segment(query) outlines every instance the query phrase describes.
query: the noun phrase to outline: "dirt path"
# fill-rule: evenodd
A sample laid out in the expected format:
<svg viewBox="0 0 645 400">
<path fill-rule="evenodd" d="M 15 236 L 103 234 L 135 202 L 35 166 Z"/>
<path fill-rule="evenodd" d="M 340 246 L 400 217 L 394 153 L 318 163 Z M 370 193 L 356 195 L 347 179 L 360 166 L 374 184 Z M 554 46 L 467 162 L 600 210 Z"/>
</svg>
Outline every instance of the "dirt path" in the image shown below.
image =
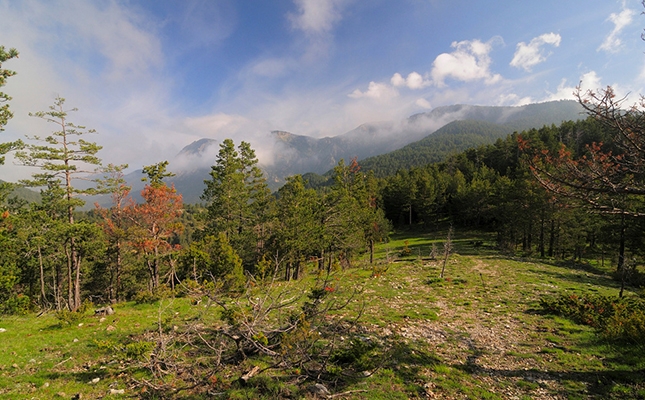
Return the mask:
<svg viewBox="0 0 645 400">
<path fill-rule="evenodd" d="M 442 362 L 455 369 L 466 372 L 473 384 L 504 399 L 565 399 L 568 392 L 563 382 L 566 378 L 555 363 L 554 352 L 563 347 L 550 339 L 559 334 L 543 323 L 543 317 L 531 312 L 530 304 L 535 301 L 544 283 L 538 281 L 518 288 L 517 276 L 508 275 L 513 271 L 502 270 L 493 260 L 478 260 L 469 268 L 468 283 L 463 285 L 443 285 L 437 288 L 427 282 L 427 277 L 412 272 L 404 275 L 409 296 L 398 296 L 391 300 L 389 306 L 404 312 L 410 303 L 410 296 L 434 298 L 427 306 L 435 310 L 437 316 L 435 320 L 409 318 L 395 324 L 380 328 L 380 334 L 386 337 L 399 336 L 408 341 L 425 344 L 430 352 L 437 355 Z M 425 373 L 427 380 L 424 385 L 426 398 L 447 398 L 444 391 L 437 389 L 433 382 L 439 374 L 429 368 Z M 453 398 L 465 398 L 458 395 Z"/>
</svg>

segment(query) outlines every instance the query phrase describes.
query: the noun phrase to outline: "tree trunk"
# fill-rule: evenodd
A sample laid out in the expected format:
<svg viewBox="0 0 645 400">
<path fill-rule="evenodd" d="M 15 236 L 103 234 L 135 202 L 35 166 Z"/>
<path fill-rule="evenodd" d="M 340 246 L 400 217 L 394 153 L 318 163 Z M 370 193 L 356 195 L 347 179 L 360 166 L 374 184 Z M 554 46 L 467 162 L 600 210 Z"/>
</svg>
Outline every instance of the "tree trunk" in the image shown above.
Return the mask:
<svg viewBox="0 0 645 400">
<path fill-rule="evenodd" d="M 555 236 L 555 220 L 553 219 L 551 220 L 550 229 L 549 241 L 548 256 L 553 258 L 554 254 Z"/>
<path fill-rule="evenodd" d="M 68 307 L 71 311 L 75 311 L 74 307 L 73 288 L 73 281 L 72 276 L 73 272 L 72 267 L 73 269 L 73 264 L 71 252 L 70 248 L 71 244 L 70 246 L 65 248 L 67 260 L 67 280 L 68 286 L 67 284 L 68 294 Z"/>
<path fill-rule="evenodd" d="M 38 255 L 39 266 L 40 282 L 40 301 L 41 307 L 45 306 L 47 302 L 46 297 L 45 285 L 44 268 L 42 255 L 41 248 L 40 246 L 37 247 Z"/>
<path fill-rule="evenodd" d="M 55 305 L 57 311 L 60 311 L 62 308 L 62 301 L 61 297 L 62 285 L 62 274 L 60 264 L 55 263 L 52 267 L 53 271 L 52 272 L 53 285 Z"/>
<path fill-rule="evenodd" d="M 121 289 L 121 266 L 122 262 L 121 253 L 121 244 L 120 240 L 117 240 L 116 247 L 116 283 L 114 297 L 114 299 L 117 303 L 120 299 Z"/>
<path fill-rule="evenodd" d="M 80 281 L 81 274 L 80 270 L 81 262 L 81 257 L 77 252 L 76 265 L 75 275 L 74 288 L 74 310 L 78 310 L 80 308 L 81 304 Z"/>
<path fill-rule="evenodd" d="M 625 218 L 624 213 L 621 217 L 620 239 L 618 260 L 617 271 L 619 272 L 623 270 L 625 262 Z"/>
<path fill-rule="evenodd" d="M 542 210 L 540 222 L 539 244 L 539 247 L 540 257 L 543 258 L 545 257 L 545 242 L 544 244 L 545 236 L 545 212 L 543 208 Z"/>
</svg>

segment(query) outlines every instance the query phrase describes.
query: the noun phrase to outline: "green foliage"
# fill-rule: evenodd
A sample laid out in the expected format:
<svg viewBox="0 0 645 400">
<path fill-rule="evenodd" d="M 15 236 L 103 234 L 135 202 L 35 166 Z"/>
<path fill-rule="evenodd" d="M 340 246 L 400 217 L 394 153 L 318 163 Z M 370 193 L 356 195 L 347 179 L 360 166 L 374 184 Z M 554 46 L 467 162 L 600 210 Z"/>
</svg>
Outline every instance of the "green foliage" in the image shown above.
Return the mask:
<svg viewBox="0 0 645 400">
<path fill-rule="evenodd" d="M 253 150 L 247 142 L 241 142 L 236 151 L 234 143 L 231 139 L 225 139 L 221 145 L 215 164 L 211 167 L 210 178 L 205 181 L 206 186 L 202 198 L 207 204 L 208 222 L 205 230 L 207 234 L 216 237 L 220 234 L 224 234 L 229 243 L 242 260 L 244 266 L 250 270 L 262 255 L 257 246 L 265 240 L 266 231 L 261 226 L 267 221 L 270 210 L 271 197 L 261 170 L 257 166 L 258 161 Z"/>
<path fill-rule="evenodd" d="M 85 314 L 81 312 L 75 311 L 71 311 L 67 309 L 61 309 L 55 313 L 57 319 L 58 319 L 60 327 L 67 326 L 76 325 L 85 318 Z"/>
<path fill-rule="evenodd" d="M 16 74 L 14 71 L 3 69 L 2 64 L 10 59 L 19 57 L 16 49 L 12 48 L 7 51 L 4 46 L 0 46 L 0 89 L 6 84 L 6 79 Z M 0 91 L 0 132 L 4 130 L 4 126 L 8 123 L 7 122 L 13 115 L 9 109 L 9 105 L 5 103 L 12 99 L 10 96 Z"/>
<path fill-rule="evenodd" d="M 338 365 L 339 371 L 342 371 L 342 366 L 350 366 L 357 371 L 370 371 L 378 367 L 382 363 L 381 354 L 382 350 L 375 340 L 365 337 L 358 337 L 350 339 L 332 354 L 330 361 Z"/>
<path fill-rule="evenodd" d="M 32 310 L 32 306 L 31 299 L 27 296 L 21 293 L 16 294 L 12 294 L 1 303 L 0 304 L 0 314 L 19 315 L 25 315 Z"/>
<path fill-rule="evenodd" d="M 1 68 L 3 63 L 13 58 L 17 58 L 18 54 L 17 50 L 13 48 L 6 50 L 4 46 L 0 46 L 0 89 L 5 85 L 8 78 L 16 74 L 15 71 Z M 8 102 L 12 99 L 9 95 L 1 91 L 0 92 L 0 132 L 4 131 L 4 128 L 8 122 L 13 116 L 13 114 L 10 110 Z M 21 147 L 23 142 L 17 141 L 13 142 L 0 143 L 0 165 L 4 164 L 5 159 L 4 155 L 8 152 Z M 5 200 L 1 196 L 0 200 Z"/>
<path fill-rule="evenodd" d="M 160 187 L 164 185 L 163 180 L 165 178 L 175 176 L 175 174 L 167 171 L 168 161 L 163 161 L 156 164 L 148 166 L 144 166 L 142 172 L 148 176 L 143 178 L 142 177 L 142 181 L 147 182 L 153 187 L 156 188 Z"/>
<path fill-rule="evenodd" d="M 227 238 L 225 233 L 222 232 L 214 236 L 210 235 L 204 236 L 198 241 L 191 243 L 190 248 L 185 251 L 180 258 L 180 262 L 182 266 L 182 274 L 185 276 L 194 276 L 198 279 L 205 280 L 214 280 L 222 283 L 223 289 L 233 292 L 239 291 L 244 285 L 246 280 L 241 259 Z"/>
<path fill-rule="evenodd" d="M 124 349 L 126 357 L 133 359 L 145 359 L 149 358 L 151 353 L 155 346 L 155 342 L 145 341 L 137 341 L 126 344 Z"/>
<path fill-rule="evenodd" d="M 133 299 L 137 304 L 150 304 L 155 303 L 161 300 L 174 297 L 174 293 L 168 286 L 164 285 L 160 285 L 152 291 L 148 289 L 137 292 Z"/>
<path fill-rule="evenodd" d="M 606 338 L 613 341 L 619 341 L 637 344 L 641 344 L 645 338 L 645 300 L 637 297 L 613 297 L 598 295 L 561 294 L 557 296 L 542 297 L 541 302 L 542 308 L 547 312 L 557 314 L 571 319 L 576 322 L 594 327 Z"/>
</svg>

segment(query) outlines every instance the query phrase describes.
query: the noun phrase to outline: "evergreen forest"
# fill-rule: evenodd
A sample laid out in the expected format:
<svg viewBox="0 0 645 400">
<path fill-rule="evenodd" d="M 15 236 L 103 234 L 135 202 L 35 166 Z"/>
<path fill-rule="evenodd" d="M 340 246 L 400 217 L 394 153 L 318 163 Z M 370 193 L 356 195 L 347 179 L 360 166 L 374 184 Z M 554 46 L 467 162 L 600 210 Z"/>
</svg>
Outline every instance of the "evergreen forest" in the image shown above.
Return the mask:
<svg viewBox="0 0 645 400">
<path fill-rule="evenodd" d="M 48 110 L 33 113 L 52 133 L 0 145 L 0 150 L 38 171 L 18 185 L 40 190 L 38 202 L 14 196 L 17 184 L 2 183 L 0 219 L 0 322 L 47 319 L 58 321 L 41 329 L 53 335 L 103 323 L 104 318 L 126 318 L 137 310 L 153 320 L 131 318 L 129 325 L 151 327 L 127 335 L 90 338 L 84 352 L 104 355 L 78 367 L 84 372 L 63 370 L 73 357 L 64 351 L 47 361 L 60 375 L 39 375 L 27 384 L 39 389 L 50 381 L 72 373 L 77 383 L 55 389 L 82 393 L 87 381 L 114 397 L 127 391 L 137 398 L 325 398 L 421 398 L 434 392 L 457 398 L 507 398 L 500 386 L 480 388 L 465 376 L 479 370 L 475 361 L 453 366 L 447 354 L 433 353 L 408 339 L 410 326 L 397 337 L 385 322 L 387 308 L 397 304 L 401 296 L 378 294 L 353 280 L 357 276 L 402 291 L 410 278 L 418 275 L 433 296 L 454 287 L 477 287 L 481 298 L 514 291 L 500 284 L 504 280 L 471 267 L 467 279 L 455 276 L 456 265 L 480 265 L 467 255 L 494 257 L 510 275 L 532 264 L 534 269 L 569 268 L 606 277 L 608 289 L 553 292 L 534 301 L 529 318 L 550 314 L 562 319 L 541 322 L 552 335 L 552 353 L 565 346 L 556 328 L 592 334 L 612 349 L 620 357 L 642 349 L 645 332 L 642 291 L 645 254 L 645 112 L 619 102 L 610 89 L 577 94 L 589 117 L 531 130 L 505 132 L 492 144 L 459 149 L 459 143 L 450 143 L 451 131 L 467 132 L 475 121 L 454 123 L 443 132 L 445 149 L 433 148 L 439 156 L 427 160 L 409 146 L 381 162 L 342 159 L 326 177 L 290 176 L 278 191 L 270 192 L 251 144 L 225 139 L 214 161 L 199 204 L 184 204 L 180 193 L 165 181 L 171 174 L 166 160 L 143 168 L 147 183 L 136 203 L 122 173 L 127 167 L 101 159 L 101 148 L 89 139 L 92 129 L 74 124 L 74 111 L 59 96 Z M 576 395 L 620 398 L 644 396 L 642 360 L 619 372 L 597 374 L 598 381 L 563 373 L 561 381 L 577 382 L 555 388 L 540 383 L 540 370 L 514 381 L 513 395 Z M 413 313 L 397 312 L 394 322 L 439 319 L 427 298 Z M 0 383 L 24 375 L 17 360 L 12 364 L 1 356 Z M 109 194 L 112 205 L 81 212 L 86 195 Z M 0 46 L 0 86 L 14 73 L 1 65 L 18 54 Z M 10 123 L 9 96 L 1 93 L 0 128 Z M 402 397 L 377 397 L 387 391 L 388 381 Z M 414 240 L 431 235 L 434 241 L 415 246 Z M 391 359 L 411 368 L 405 371 L 387 363 Z M 122 383 L 101 388 L 101 379 Z M 424 382 L 422 366 L 434 379 Z M 373 386 L 359 384 L 375 375 Z M 522 357 L 509 348 L 507 357 Z M 467 307 L 472 299 L 457 304 Z"/>
</svg>

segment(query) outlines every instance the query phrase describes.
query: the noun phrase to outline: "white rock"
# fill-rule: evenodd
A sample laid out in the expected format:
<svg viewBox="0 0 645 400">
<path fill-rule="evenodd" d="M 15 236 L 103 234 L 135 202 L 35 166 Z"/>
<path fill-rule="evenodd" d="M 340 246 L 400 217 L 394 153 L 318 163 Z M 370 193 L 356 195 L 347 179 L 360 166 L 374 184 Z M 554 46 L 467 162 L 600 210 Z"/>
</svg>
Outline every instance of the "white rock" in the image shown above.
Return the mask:
<svg viewBox="0 0 645 400">
<path fill-rule="evenodd" d="M 97 378 L 92 379 L 89 383 L 91 384 L 95 384 L 99 382 L 100 380 L 101 379 L 97 377 Z"/>
<path fill-rule="evenodd" d="M 331 394 L 327 388 L 322 384 L 318 383 L 315 384 L 309 387 L 309 390 L 313 393 L 318 395 L 327 396 Z"/>
<path fill-rule="evenodd" d="M 2 332 L 6 332 L 6 329 L 4 328 L 0 328 L 0 334 Z"/>
</svg>

